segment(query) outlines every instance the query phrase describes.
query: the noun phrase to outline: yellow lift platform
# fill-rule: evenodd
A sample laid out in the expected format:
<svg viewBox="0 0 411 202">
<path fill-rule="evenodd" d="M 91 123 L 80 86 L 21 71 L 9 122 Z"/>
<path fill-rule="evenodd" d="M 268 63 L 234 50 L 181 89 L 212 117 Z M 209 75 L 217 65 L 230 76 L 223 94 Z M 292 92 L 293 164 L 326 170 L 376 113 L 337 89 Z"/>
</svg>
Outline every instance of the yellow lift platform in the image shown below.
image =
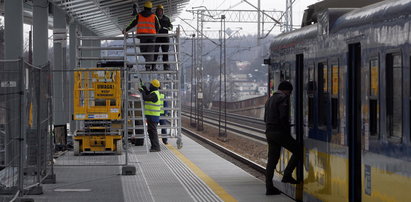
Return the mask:
<svg viewBox="0 0 411 202">
<path fill-rule="evenodd" d="M 122 125 L 121 106 L 122 102 L 121 71 L 117 68 L 109 67 L 111 68 L 83 68 L 74 70 L 74 110 L 73 119 L 83 121 L 84 127 L 76 132 L 74 138 L 74 155 L 79 155 L 83 153 L 109 153 L 122 154 Z"/>
</svg>

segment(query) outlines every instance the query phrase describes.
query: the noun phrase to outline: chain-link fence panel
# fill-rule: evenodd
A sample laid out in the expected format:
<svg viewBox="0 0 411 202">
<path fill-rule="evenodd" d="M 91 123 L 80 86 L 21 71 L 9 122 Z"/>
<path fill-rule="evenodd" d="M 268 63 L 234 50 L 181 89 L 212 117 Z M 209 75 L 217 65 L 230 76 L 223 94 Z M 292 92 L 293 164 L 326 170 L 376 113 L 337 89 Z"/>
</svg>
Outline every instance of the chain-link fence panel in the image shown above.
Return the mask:
<svg viewBox="0 0 411 202">
<path fill-rule="evenodd" d="M 23 67 L 25 72 L 27 85 L 26 94 L 25 92 L 26 100 L 25 107 L 27 110 L 27 114 L 26 145 L 26 163 L 24 169 L 25 178 L 24 183 L 24 187 L 27 189 L 38 186 L 47 178 L 53 175 L 53 144 L 51 132 L 52 130 L 51 91 L 52 93 L 50 68 L 48 64 L 42 67 L 38 67 L 25 63 Z"/>
<path fill-rule="evenodd" d="M 53 144 L 51 132 L 52 121 L 51 102 L 51 78 L 49 65 L 42 67 L 36 67 L 20 60 L 0 60 L 0 79 L 1 83 L 0 90 L 0 198 L 8 198 L 11 196 L 21 196 L 27 194 L 41 194 L 42 192 L 40 184 L 49 177 L 53 176 Z"/>
<path fill-rule="evenodd" d="M 24 115 L 25 111 L 24 104 L 24 87 L 23 69 L 21 60 L 2 60 L 0 63 L 0 139 L 0 193 L 3 195 L 15 195 L 23 190 L 23 155 L 24 130 L 23 130 L 25 123 Z"/>
</svg>

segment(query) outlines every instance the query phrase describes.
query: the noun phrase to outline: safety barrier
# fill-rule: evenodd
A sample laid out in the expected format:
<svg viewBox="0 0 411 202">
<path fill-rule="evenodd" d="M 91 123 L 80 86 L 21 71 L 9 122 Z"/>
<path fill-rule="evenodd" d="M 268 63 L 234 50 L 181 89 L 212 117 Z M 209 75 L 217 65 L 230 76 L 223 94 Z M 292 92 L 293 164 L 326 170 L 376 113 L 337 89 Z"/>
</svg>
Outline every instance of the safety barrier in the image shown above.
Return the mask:
<svg viewBox="0 0 411 202">
<path fill-rule="evenodd" d="M 55 181 L 53 170 L 53 143 L 52 130 L 51 79 L 50 68 L 48 64 L 41 67 L 37 67 L 29 64 L 20 59 L 16 60 L 0 60 L 0 198 L 11 198 L 28 194 L 41 194 L 42 190 L 41 183 L 51 182 Z"/>
</svg>

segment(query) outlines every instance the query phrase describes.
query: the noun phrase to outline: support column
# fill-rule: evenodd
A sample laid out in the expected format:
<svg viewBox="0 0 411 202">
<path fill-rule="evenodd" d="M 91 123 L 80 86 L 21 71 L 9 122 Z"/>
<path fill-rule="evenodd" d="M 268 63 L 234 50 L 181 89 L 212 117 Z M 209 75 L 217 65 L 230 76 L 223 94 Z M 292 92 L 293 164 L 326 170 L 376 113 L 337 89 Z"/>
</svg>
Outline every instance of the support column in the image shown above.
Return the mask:
<svg viewBox="0 0 411 202">
<path fill-rule="evenodd" d="M 53 104 L 54 108 L 53 112 L 54 122 L 55 125 L 66 125 L 68 122 L 68 104 L 70 101 L 66 96 L 66 85 L 64 81 L 67 76 L 67 72 L 63 72 L 63 70 L 66 70 L 65 63 L 66 57 L 65 53 L 66 41 L 64 40 L 58 40 L 54 39 L 54 70 L 58 70 L 53 73 L 53 94 L 54 102 Z M 53 32 L 56 37 L 56 33 L 65 33 L 66 27 L 66 23 L 65 14 L 62 10 L 57 7 L 54 7 L 53 25 L 54 29 Z"/>
<path fill-rule="evenodd" d="M 33 3 L 33 65 L 38 66 L 43 66 L 48 63 L 48 0 L 34 0 Z"/>
<path fill-rule="evenodd" d="M 5 19 L 5 27 L 4 34 L 5 52 L 4 59 L 17 59 L 23 56 L 23 1 L 9 0 L 5 0 L 5 5 L 4 3 L 5 11 L 4 15 Z"/>
<path fill-rule="evenodd" d="M 77 45 L 77 29 L 78 25 L 74 20 L 69 26 L 69 56 L 69 60 L 68 69 L 71 70 L 75 69 L 77 65 L 76 53 Z M 70 110 L 69 113 L 71 116 L 74 112 L 73 93 L 73 89 L 74 81 L 73 72 L 69 71 L 70 75 L 68 76 L 69 80 L 69 85 L 68 87 L 69 91 L 68 95 L 69 95 L 69 106 Z M 73 134 L 78 128 L 75 121 L 72 119 L 70 119 L 70 133 Z"/>
</svg>

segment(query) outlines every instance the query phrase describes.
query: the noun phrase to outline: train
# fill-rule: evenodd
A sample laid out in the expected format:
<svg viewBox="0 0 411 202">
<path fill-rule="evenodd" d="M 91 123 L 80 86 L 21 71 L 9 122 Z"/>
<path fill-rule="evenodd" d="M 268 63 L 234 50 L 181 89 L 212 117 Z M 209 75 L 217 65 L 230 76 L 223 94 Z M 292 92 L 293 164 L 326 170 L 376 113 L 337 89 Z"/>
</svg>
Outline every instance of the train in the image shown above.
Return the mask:
<svg viewBox="0 0 411 202">
<path fill-rule="evenodd" d="M 294 174 L 302 183 L 297 186 L 275 182 L 278 188 L 298 200 L 307 201 L 411 201 L 411 128 L 411 90 L 410 85 L 411 69 L 411 0 L 388 0 L 360 8 L 327 8 L 317 14 L 317 23 L 312 23 L 296 30 L 278 35 L 270 45 L 270 52 L 268 76 L 269 96 L 273 93 L 281 81 L 288 80 L 293 84 L 294 90 L 291 96 L 291 112 L 292 134 L 304 149 L 300 164 Z M 280 178 L 290 155 L 289 151 L 283 151 L 275 175 Z"/>
</svg>

